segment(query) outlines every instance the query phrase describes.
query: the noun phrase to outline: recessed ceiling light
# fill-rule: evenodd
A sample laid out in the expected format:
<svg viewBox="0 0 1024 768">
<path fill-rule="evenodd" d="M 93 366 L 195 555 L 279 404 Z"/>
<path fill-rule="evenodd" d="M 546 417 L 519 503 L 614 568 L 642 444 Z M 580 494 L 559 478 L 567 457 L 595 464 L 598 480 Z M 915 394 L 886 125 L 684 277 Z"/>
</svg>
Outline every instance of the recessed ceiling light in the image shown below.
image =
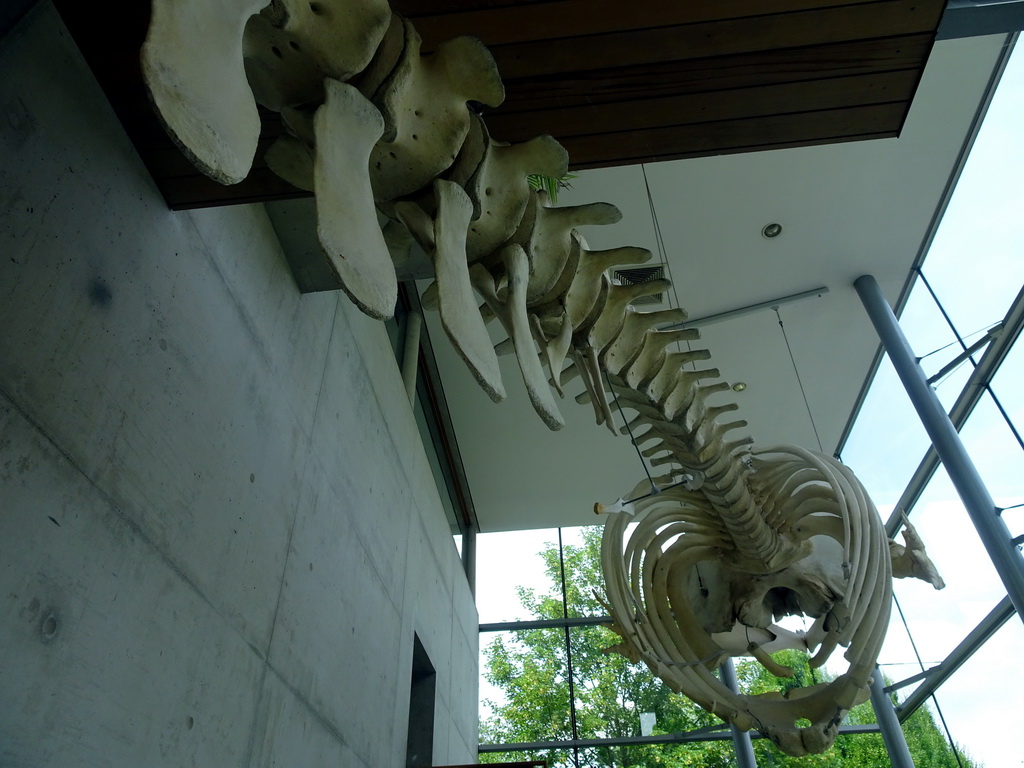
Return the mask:
<svg viewBox="0 0 1024 768">
<path fill-rule="evenodd" d="M 732 389 L 737 392 L 741 392 L 747 389 L 748 385 L 744 382 L 737 382 L 732 385 Z"/>
<path fill-rule="evenodd" d="M 782 225 L 776 222 L 772 222 L 764 226 L 761 231 L 762 236 L 769 239 L 774 238 L 780 235 L 782 231 Z"/>
</svg>

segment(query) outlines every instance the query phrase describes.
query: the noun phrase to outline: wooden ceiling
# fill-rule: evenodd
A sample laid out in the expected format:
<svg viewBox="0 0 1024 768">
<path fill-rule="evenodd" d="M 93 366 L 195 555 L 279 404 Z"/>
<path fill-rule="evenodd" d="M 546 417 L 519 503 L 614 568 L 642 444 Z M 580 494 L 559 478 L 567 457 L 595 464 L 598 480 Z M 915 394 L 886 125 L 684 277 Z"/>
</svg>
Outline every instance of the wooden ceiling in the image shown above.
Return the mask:
<svg viewBox="0 0 1024 768">
<path fill-rule="evenodd" d="M 929 54 L 945 3 L 941 0 L 720 0 L 714 2 L 590 0 L 392 0 L 395 10 L 413 19 L 428 49 L 445 39 L 467 33 L 478 37 L 492 50 L 506 85 L 506 103 L 485 115 L 492 135 L 500 141 L 520 141 L 545 132 L 554 135 L 568 149 L 573 169 L 898 136 Z M 176 209 L 296 197 L 304 194 L 272 175 L 259 157 L 248 180 L 226 188 L 197 173 L 160 129 L 144 95 L 137 58 L 148 20 L 144 2 L 113 0 L 101 16 L 75 0 L 56 0 L 60 12 L 169 205 Z M 266 113 L 261 150 L 282 132 L 275 114 Z M 104 20 L 121 19 L 116 36 Z"/>
</svg>

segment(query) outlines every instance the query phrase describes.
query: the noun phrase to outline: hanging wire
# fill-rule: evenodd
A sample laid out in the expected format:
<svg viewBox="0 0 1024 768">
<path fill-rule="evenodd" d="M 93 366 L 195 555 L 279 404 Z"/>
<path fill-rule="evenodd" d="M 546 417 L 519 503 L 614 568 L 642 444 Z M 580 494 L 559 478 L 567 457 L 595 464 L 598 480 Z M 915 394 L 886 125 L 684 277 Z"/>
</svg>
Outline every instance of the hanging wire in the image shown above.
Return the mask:
<svg viewBox="0 0 1024 768">
<path fill-rule="evenodd" d="M 947 740 L 957 761 L 959 768 L 964 768 L 960 755 L 935 694 L 933 692 L 930 697 L 933 703 L 946 735 Z M 898 599 L 893 592 L 893 602 L 897 609 L 911 645 L 918 664 L 922 672 L 926 671 L 925 666 L 912 635 L 904 613 Z"/>
<path fill-rule="evenodd" d="M 672 292 L 677 306 L 681 306 L 679 300 L 675 282 L 671 272 L 671 265 L 669 264 L 666 256 L 667 252 L 654 201 L 646 171 L 646 164 L 641 164 L 641 168 L 652 221 L 659 258 L 665 264 L 669 274 L 669 278 L 672 284 Z"/>
<path fill-rule="evenodd" d="M 959 362 L 958 364 L 939 379 L 933 381 L 929 381 L 929 384 L 934 388 L 936 388 L 943 384 L 962 368 L 967 363 L 966 359 Z"/>
<path fill-rule="evenodd" d="M 617 408 L 626 428 L 628 434 L 650 484 L 654 488 L 654 481 L 643 456 L 637 444 L 633 435 L 629 420 L 627 419 L 620 402 L 617 393 L 611 383 L 606 371 L 605 378 L 609 390 L 612 394 Z"/>
<path fill-rule="evenodd" d="M 773 309 L 777 317 L 787 349 L 803 400 L 818 446 L 820 452 L 824 453 L 823 447 L 802 381 L 788 337 L 786 330 L 779 311 L 779 306 L 774 306 Z"/>
<path fill-rule="evenodd" d="M 913 268 L 921 279 L 943 317 L 963 349 L 966 353 L 968 348 L 923 272 L 919 264 Z M 1012 420 L 993 390 L 989 382 L 985 381 L 981 385 L 990 397 L 1022 450 L 1024 450 L 1024 439 L 1018 431 Z M 972 355 L 967 358 L 976 369 L 977 364 Z"/>
<path fill-rule="evenodd" d="M 572 738 L 574 742 L 578 742 L 578 731 L 574 685 L 574 679 L 570 633 L 568 623 L 564 628 L 569 696 L 571 729 Z M 568 619 L 567 589 L 566 582 L 562 528 L 558 527 L 558 542 L 563 612 L 563 619 Z M 573 750 L 574 761 L 576 768 L 580 768 L 579 753 L 579 746 L 574 743 Z"/>
<path fill-rule="evenodd" d="M 952 346 L 956 345 L 959 341 L 953 341 L 916 358 L 919 362 Z M 968 339 L 974 336 L 989 332 L 1000 324 L 996 323 L 987 326 L 965 335 L 963 339 Z"/>
<path fill-rule="evenodd" d="M 681 486 L 685 486 L 691 481 L 692 477 L 687 474 L 684 479 L 664 487 L 658 487 L 654 485 L 653 480 L 651 483 L 653 490 L 635 498 L 626 500 L 622 500 L 624 504 L 630 504 L 661 494 L 661 493 Z"/>
<path fill-rule="evenodd" d="M 677 284 L 674 278 L 671 265 L 667 256 L 667 249 L 665 245 L 654 201 L 646 171 L 646 164 L 641 164 L 641 168 L 652 222 L 659 259 L 665 266 L 670 284 L 670 307 L 681 309 L 682 305 L 678 295 Z M 692 351 L 691 341 L 685 340 L 687 351 Z M 682 351 L 681 343 L 677 341 L 676 346 L 678 351 Z M 692 361 L 692 366 L 696 371 L 696 363 Z"/>
</svg>

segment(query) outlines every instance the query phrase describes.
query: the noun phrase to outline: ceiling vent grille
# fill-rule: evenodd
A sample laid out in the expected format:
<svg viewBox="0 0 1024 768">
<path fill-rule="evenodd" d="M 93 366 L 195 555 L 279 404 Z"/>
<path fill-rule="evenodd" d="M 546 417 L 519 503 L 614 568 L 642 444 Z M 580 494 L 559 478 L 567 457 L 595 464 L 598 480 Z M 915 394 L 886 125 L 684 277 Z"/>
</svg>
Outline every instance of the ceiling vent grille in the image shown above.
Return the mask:
<svg viewBox="0 0 1024 768">
<path fill-rule="evenodd" d="M 665 278 L 665 264 L 614 270 L 612 280 L 615 285 L 635 285 Z M 630 303 L 636 305 L 661 304 L 665 298 L 663 292 L 648 296 L 643 296 Z"/>
</svg>

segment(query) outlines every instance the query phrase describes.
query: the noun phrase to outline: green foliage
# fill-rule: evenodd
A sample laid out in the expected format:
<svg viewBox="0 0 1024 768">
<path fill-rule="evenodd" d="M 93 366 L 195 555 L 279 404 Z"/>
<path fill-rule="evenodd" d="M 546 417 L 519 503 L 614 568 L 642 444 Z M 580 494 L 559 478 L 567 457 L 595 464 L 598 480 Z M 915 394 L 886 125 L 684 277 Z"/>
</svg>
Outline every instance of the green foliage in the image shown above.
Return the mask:
<svg viewBox="0 0 1024 768">
<path fill-rule="evenodd" d="M 544 190 L 550 198 L 553 204 L 557 204 L 559 190 L 571 187 L 570 181 L 577 176 L 574 174 L 568 174 L 560 178 L 556 178 L 537 174 L 527 176 L 527 180 L 531 189 L 536 190 Z"/>
<path fill-rule="evenodd" d="M 632 664 L 619 654 L 602 652 L 618 642 L 617 636 L 604 626 L 571 628 L 570 632 L 578 735 L 584 739 L 639 735 L 640 713 L 653 712 L 656 716 L 655 734 L 675 733 L 718 724 L 720 720 L 669 689 L 643 665 Z M 516 743 L 570 739 L 572 735 L 564 629 L 545 629 L 513 633 L 495 638 L 484 648 L 484 677 L 504 692 L 505 702 L 484 701 L 492 714 L 480 722 L 482 743 Z M 730 740 L 676 745 L 647 745 L 590 749 L 580 751 L 580 765 L 625 768 L 635 766 L 726 768 L 735 764 Z M 880 735 L 842 736 L 828 753 L 800 758 L 786 756 L 764 738 L 753 741 L 759 766 L 781 766 L 882 768 L 890 765 Z M 584 530 L 584 545 L 564 547 L 568 616 L 606 615 L 606 610 L 593 592 L 604 589 L 600 569 L 600 527 Z M 903 727 L 916 765 L 932 768 L 960 768 L 955 757 L 927 711 L 921 709 Z M 794 668 L 794 679 L 777 679 L 754 661 L 738 661 L 736 673 L 745 692 L 754 693 L 822 682 L 821 673 L 810 669 L 803 654 L 790 650 L 776 655 L 777 660 Z M 552 588 L 547 593 L 518 588 L 520 602 L 537 620 L 563 617 L 558 546 L 549 544 L 541 554 Z M 571 750 L 551 750 L 540 753 L 481 753 L 481 763 L 544 758 L 553 766 L 574 766 Z M 870 704 L 863 704 L 850 712 L 850 723 L 875 722 Z M 964 768 L 977 767 L 961 753 Z"/>
</svg>

